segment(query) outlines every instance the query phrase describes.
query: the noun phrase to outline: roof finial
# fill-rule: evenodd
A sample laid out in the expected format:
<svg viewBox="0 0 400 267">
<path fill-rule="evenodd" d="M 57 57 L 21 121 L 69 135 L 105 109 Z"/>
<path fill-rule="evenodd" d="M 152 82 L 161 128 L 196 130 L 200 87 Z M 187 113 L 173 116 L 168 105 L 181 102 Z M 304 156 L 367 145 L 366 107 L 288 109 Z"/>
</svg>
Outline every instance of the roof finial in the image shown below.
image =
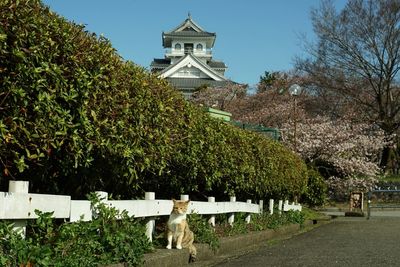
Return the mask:
<svg viewBox="0 0 400 267">
<path fill-rule="evenodd" d="M 188 19 L 192 20 L 191 19 L 191 14 L 192 13 L 188 12 Z"/>
</svg>

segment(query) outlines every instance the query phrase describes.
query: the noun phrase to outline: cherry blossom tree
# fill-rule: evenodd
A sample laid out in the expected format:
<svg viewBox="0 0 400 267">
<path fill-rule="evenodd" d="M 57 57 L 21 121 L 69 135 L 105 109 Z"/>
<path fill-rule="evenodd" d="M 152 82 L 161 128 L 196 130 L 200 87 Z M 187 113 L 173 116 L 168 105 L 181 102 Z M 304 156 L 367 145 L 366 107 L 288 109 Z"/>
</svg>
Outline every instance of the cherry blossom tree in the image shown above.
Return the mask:
<svg viewBox="0 0 400 267">
<path fill-rule="evenodd" d="M 333 96 L 335 101 L 346 101 L 359 108 L 359 116 L 366 121 L 376 124 L 389 135 L 400 132 L 400 0 L 349 0 L 342 10 L 337 11 L 331 0 L 324 0 L 319 7 L 311 10 L 311 19 L 316 37 L 315 43 L 304 43 L 308 58 L 297 60 L 296 68 L 309 76 L 311 81 L 318 90 L 327 96 Z M 380 165 L 386 167 L 392 147 L 385 147 L 382 154 Z M 396 163 L 400 162 L 400 158 L 396 158 Z"/>
<path fill-rule="evenodd" d="M 258 94 L 235 100 L 228 105 L 228 110 L 233 113 L 233 118 L 245 123 L 260 124 L 269 127 L 278 127 L 281 131 L 282 141 L 294 151 L 301 155 L 308 164 L 314 166 L 325 178 L 332 196 L 340 200 L 344 199 L 351 190 L 360 190 L 365 191 L 374 186 L 377 182 L 376 176 L 382 172 L 379 165 L 381 154 L 384 147 L 390 144 L 390 140 L 377 125 L 363 122 L 350 105 L 341 105 L 340 116 L 318 116 L 320 98 L 306 93 L 297 97 L 295 104 L 293 95 L 291 97 L 285 89 L 283 93 L 270 89 Z M 326 115 L 333 115 L 329 111 Z M 296 103 L 296 110 L 293 108 Z"/>
<path fill-rule="evenodd" d="M 352 190 L 367 190 L 375 185 L 377 181 L 376 176 L 382 172 L 379 164 L 383 148 L 390 145 L 390 139 L 380 127 L 374 123 L 366 122 L 359 115 L 357 108 L 345 101 L 334 101 L 334 95 L 322 95 L 315 92 L 309 85 L 308 77 L 302 77 L 294 75 L 278 75 L 274 73 L 273 79 L 269 79 L 264 88 L 254 95 L 247 95 L 239 97 L 233 97 L 232 89 L 226 89 L 219 92 L 215 92 L 218 88 L 208 89 L 197 96 L 197 100 L 202 99 L 202 104 L 219 103 L 216 108 L 221 108 L 232 113 L 233 120 L 242 122 L 280 129 L 283 143 L 297 153 L 311 166 L 317 169 L 324 178 L 329 187 L 332 196 L 339 196 L 343 197 Z M 293 83 L 302 84 L 304 89 L 302 94 L 296 97 L 289 95 L 288 88 Z"/>
<path fill-rule="evenodd" d="M 354 123 L 344 120 L 333 121 L 326 117 L 317 117 L 297 123 L 296 137 L 294 137 L 294 123 L 289 122 L 285 123 L 281 129 L 284 143 L 302 156 L 309 163 L 323 164 L 324 168 L 331 168 L 331 170 L 321 170 L 321 173 L 332 174 L 341 177 L 375 177 L 381 171 L 378 165 L 381 151 L 388 143 L 385 133 L 381 129 L 365 123 Z"/>
<path fill-rule="evenodd" d="M 258 94 L 239 99 L 231 103 L 227 108 L 228 111 L 232 113 L 234 119 L 245 123 L 256 124 L 271 127 L 280 127 L 284 121 L 287 121 L 290 117 L 292 111 L 292 107 L 286 103 L 291 99 L 286 95 L 281 95 L 274 91 L 266 91 Z"/>
<path fill-rule="evenodd" d="M 379 166 L 379 162 L 383 148 L 387 146 L 390 142 L 385 134 L 383 130 L 374 125 L 363 123 L 355 123 L 348 120 L 338 120 L 334 121 L 326 117 L 308 118 L 307 120 L 297 123 L 296 138 L 294 135 L 293 123 L 289 121 L 281 128 L 284 143 L 302 156 L 303 159 L 311 165 L 317 168 L 320 173 L 325 177 L 329 190 L 329 196 L 337 200 L 346 200 L 350 191 L 367 191 L 374 187 L 378 182 L 377 177 L 382 171 Z"/>
<path fill-rule="evenodd" d="M 191 101 L 196 104 L 208 107 L 217 108 L 215 109 L 225 110 L 227 105 L 236 99 L 244 97 L 246 93 L 247 85 L 232 83 L 228 83 L 227 85 L 220 87 L 214 87 L 205 85 L 198 88 L 196 92 L 192 94 Z"/>
<path fill-rule="evenodd" d="M 234 119 L 246 123 L 257 124 L 268 127 L 280 128 L 284 122 L 296 115 L 300 119 L 306 116 L 304 109 L 298 109 L 294 115 L 294 98 L 289 94 L 288 89 L 291 84 L 298 83 L 303 83 L 303 78 L 293 73 L 272 72 L 272 74 L 266 72 L 265 77 L 261 76 L 259 85 L 257 86 L 259 89 L 257 94 L 253 95 L 248 95 L 232 102 L 225 108 L 232 113 Z M 304 101 L 307 97 L 306 93 L 298 96 L 298 100 Z"/>
</svg>

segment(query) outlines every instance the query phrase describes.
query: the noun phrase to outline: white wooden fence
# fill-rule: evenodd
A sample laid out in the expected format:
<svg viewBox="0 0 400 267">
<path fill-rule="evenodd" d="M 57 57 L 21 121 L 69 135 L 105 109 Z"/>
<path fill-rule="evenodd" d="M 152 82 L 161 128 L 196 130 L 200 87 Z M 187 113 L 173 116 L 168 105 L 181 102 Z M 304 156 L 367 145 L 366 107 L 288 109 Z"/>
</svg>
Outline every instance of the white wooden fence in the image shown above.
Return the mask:
<svg viewBox="0 0 400 267">
<path fill-rule="evenodd" d="M 67 219 L 71 222 L 80 220 L 87 221 L 91 221 L 93 212 L 90 201 L 86 200 L 71 200 L 70 196 L 38 194 L 28 193 L 29 182 L 23 181 L 9 181 L 9 192 L 0 192 L 0 219 L 5 219 L 14 221 L 14 226 L 15 230 L 20 231 L 22 235 L 25 235 L 25 227 L 27 219 L 36 219 L 35 209 L 44 212 L 54 212 L 53 217 Z M 146 192 L 145 196 L 145 200 L 108 200 L 108 196 L 107 192 L 97 192 L 104 203 L 121 211 L 126 210 L 130 216 L 147 218 L 146 233 L 151 242 L 155 226 L 155 221 L 154 217 L 161 216 L 166 216 L 170 214 L 173 204 L 172 200 L 167 200 L 155 199 L 155 192 Z M 215 197 L 209 197 L 208 202 L 190 201 L 189 213 L 196 213 L 210 216 L 209 223 L 215 226 L 215 215 L 220 214 L 229 214 L 228 221 L 230 224 L 234 224 L 234 214 L 240 212 L 247 213 L 246 222 L 249 223 L 251 218 L 250 213 L 257 214 L 263 212 L 263 203 L 262 199 L 258 204 L 253 204 L 250 199 L 245 202 L 237 202 L 235 197 L 231 197 L 230 201 L 222 202 L 215 202 Z M 278 211 L 301 210 L 301 205 L 279 200 L 278 205 Z M 269 211 L 272 215 L 274 211 L 274 200 L 269 200 Z M 189 200 L 189 195 L 181 195 L 181 200 Z"/>
</svg>

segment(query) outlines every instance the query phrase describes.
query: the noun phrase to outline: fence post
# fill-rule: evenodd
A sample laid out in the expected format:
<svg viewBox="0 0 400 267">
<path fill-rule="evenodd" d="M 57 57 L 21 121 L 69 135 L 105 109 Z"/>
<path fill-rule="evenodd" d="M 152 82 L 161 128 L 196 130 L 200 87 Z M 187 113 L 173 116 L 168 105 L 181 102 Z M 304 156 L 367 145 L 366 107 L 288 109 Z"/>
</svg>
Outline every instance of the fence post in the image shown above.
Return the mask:
<svg viewBox="0 0 400 267">
<path fill-rule="evenodd" d="M 259 213 L 262 214 L 263 212 L 264 206 L 263 208 L 264 205 L 263 200 L 259 200 Z"/>
<path fill-rule="evenodd" d="M 246 223 L 249 224 L 251 219 L 251 215 L 252 214 L 248 213 L 245 219 Z M 246 203 L 251 204 L 252 203 L 251 199 L 247 199 Z"/>
<path fill-rule="evenodd" d="M 108 193 L 103 191 L 95 191 L 95 194 L 99 200 L 100 203 L 106 204 L 108 200 Z M 97 211 L 97 207 L 92 205 L 94 203 L 91 203 L 92 219 L 98 217 Z"/>
<path fill-rule="evenodd" d="M 95 192 L 98 197 L 100 201 L 101 202 L 103 203 L 108 201 L 108 193 L 103 191 L 95 191 Z"/>
<path fill-rule="evenodd" d="M 150 242 L 152 242 L 152 237 L 153 233 L 155 230 L 155 221 L 154 217 L 149 217 L 147 218 L 146 229 L 146 235 Z M 155 200 L 155 192 L 145 192 L 145 200 Z"/>
<path fill-rule="evenodd" d="M 272 215 L 274 211 L 274 199 L 270 199 L 269 202 L 269 211 L 270 215 Z"/>
<path fill-rule="evenodd" d="M 278 209 L 280 215 L 282 213 L 283 205 L 283 200 L 279 200 L 278 205 Z"/>
<path fill-rule="evenodd" d="M 234 215 L 235 217 L 234 213 L 231 213 L 228 218 L 228 223 L 232 226 L 234 222 Z M 230 202 L 236 202 L 236 198 L 235 196 L 231 196 L 230 198 Z"/>
<path fill-rule="evenodd" d="M 189 195 L 186 195 L 184 194 L 180 196 L 180 200 L 187 201 L 189 200 Z"/>
<path fill-rule="evenodd" d="M 285 200 L 284 203 L 283 207 L 283 211 L 287 211 L 288 209 L 287 205 L 288 206 L 289 205 L 289 201 L 287 200 Z"/>
<path fill-rule="evenodd" d="M 29 182 L 27 181 L 9 181 L 9 188 L 8 192 L 10 193 L 21 194 L 28 194 L 29 186 Z M 24 239 L 26 235 L 26 220 L 25 220 L 19 219 L 21 220 L 13 220 L 13 231 L 19 233 Z"/>
<path fill-rule="evenodd" d="M 211 215 L 208 221 L 208 223 L 212 225 L 214 228 L 215 226 L 215 220 L 216 216 L 215 215 Z M 213 203 L 215 202 L 215 197 L 208 197 L 208 202 Z"/>
<path fill-rule="evenodd" d="M 367 219 L 370 219 L 371 211 L 371 202 L 372 192 L 370 191 L 368 192 L 367 203 Z"/>
</svg>

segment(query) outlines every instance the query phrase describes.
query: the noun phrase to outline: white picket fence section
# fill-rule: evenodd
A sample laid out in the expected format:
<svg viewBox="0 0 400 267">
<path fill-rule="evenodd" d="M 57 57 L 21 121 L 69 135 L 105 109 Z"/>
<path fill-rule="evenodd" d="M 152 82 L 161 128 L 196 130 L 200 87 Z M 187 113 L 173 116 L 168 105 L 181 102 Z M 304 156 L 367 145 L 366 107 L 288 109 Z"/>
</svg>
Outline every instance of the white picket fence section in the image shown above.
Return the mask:
<svg viewBox="0 0 400 267">
<path fill-rule="evenodd" d="M 80 220 L 87 221 L 91 221 L 93 212 L 90 201 L 86 200 L 72 200 L 70 196 L 39 194 L 28 193 L 29 182 L 24 181 L 9 181 L 9 192 L 0 192 L 0 219 L 14 220 L 15 224 L 14 227 L 24 235 L 25 231 L 26 220 L 38 218 L 34 210 L 39 210 L 43 212 L 54 212 L 53 217 L 68 219 L 71 223 Z M 161 216 L 168 216 L 171 212 L 173 204 L 172 200 L 167 200 L 155 199 L 155 192 L 147 192 L 145 195 L 145 200 L 108 200 L 108 192 L 97 192 L 104 203 L 121 211 L 126 210 L 129 216 L 148 218 L 146 234 L 151 241 L 155 226 L 154 217 Z M 247 213 L 246 222 L 249 223 L 251 219 L 251 214 L 257 214 L 263 212 L 263 201 L 261 200 L 258 204 L 254 204 L 250 199 L 245 202 L 237 202 L 235 197 L 231 197 L 230 201 L 220 202 L 215 202 L 215 197 L 209 197 L 208 202 L 194 201 L 190 201 L 189 213 L 195 213 L 210 216 L 209 222 L 215 227 L 215 215 L 220 214 L 229 214 L 228 221 L 231 225 L 234 223 L 234 214 L 240 212 Z M 278 212 L 292 210 L 301 210 L 301 205 L 280 200 L 278 206 Z M 271 198 L 269 202 L 269 212 L 272 214 L 274 210 L 274 202 Z M 181 195 L 181 200 L 189 200 L 189 195 Z"/>
</svg>

